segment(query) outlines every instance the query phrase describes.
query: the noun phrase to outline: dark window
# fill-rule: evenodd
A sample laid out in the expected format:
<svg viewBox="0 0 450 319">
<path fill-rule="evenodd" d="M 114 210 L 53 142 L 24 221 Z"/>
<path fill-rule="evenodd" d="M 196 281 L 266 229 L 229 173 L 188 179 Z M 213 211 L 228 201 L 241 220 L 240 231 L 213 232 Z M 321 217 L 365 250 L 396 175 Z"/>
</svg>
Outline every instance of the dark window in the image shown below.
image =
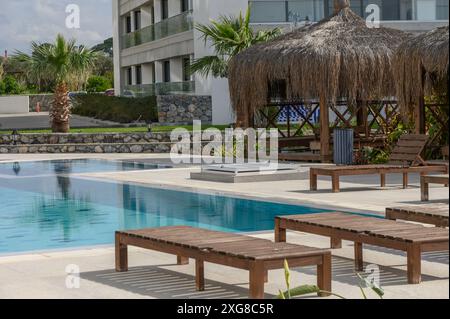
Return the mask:
<svg viewBox="0 0 450 319">
<path fill-rule="evenodd" d="M 437 8 L 437 16 L 436 14 L 437 20 L 449 20 L 449 1 L 447 0 L 437 0 L 436 6 Z"/>
<path fill-rule="evenodd" d="M 134 14 L 135 20 L 134 22 L 135 26 L 135 30 L 137 30 L 141 29 L 141 11 L 135 11 Z"/>
<path fill-rule="evenodd" d="M 142 67 L 140 66 L 136 66 L 136 85 L 141 85 L 142 83 Z"/>
<path fill-rule="evenodd" d="M 161 3 L 161 16 L 162 20 L 170 18 L 169 17 L 169 11 L 168 0 L 162 0 Z"/>
<path fill-rule="evenodd" d="M 185 57 L 184 59 L 183 57 L 183 80 L 186 81 L 191 81 L 190 66 L 190 59 L 189 57 Z"/>
<path fill-rule="evenodd" d="M 170 71 L 171 73 L 170 66 L 170 60 L 169 62 L 168 60 L 163 62 L 163 82 L 170 82 L 171 80 Z"/>
<path fill-rule="evenodd" d="M 131 66 L 129 69 L 128 67 L 126 71 L 127 73 L 127 85 L 132 85 L 133 81 L 132 70 Z"/>
<path fill-rule="evenodd" d="M 131 33 L 132 31 L 132 29 L 131 16 L 127 16 L 126 19 L 126 33 Z"/>
<path fill-rule="evenodd" d="M 181 0 L 181 12 L 185 12 L 190 10 L 189 5 L 190 0 Z"/>
</svg>

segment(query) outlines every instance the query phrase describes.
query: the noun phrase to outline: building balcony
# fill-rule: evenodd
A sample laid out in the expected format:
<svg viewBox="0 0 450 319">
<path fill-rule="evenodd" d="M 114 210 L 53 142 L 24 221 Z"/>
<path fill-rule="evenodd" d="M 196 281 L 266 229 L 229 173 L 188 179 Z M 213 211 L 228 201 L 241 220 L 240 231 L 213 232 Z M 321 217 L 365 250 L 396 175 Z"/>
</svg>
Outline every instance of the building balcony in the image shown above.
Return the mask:
<svg viewBox="0 0 450 319">
<path fill-rule="evenodd" d="M 162 95 L 185 94 L 190 94 L 195 93 L 195 81 L 187 81 L 185 82 L 175 82 L 159 83 L 151 84 L 135 85 L 131 85 L 125 86 L 122 95 L 125 96 L 140 97 Z"/>
<path fill-rule="evenodd" d="M 137 31 L 127 34 L 122 37 L 122 49 L 130 48 L 136 46 L 146 43 L 152 42 L 161 39 L 180 33 L 192 30 L 194 29 L 193 12 L 191 11 L 187 11 L 180 14 L 164 20 L 160 22 L 153 25 L 148 26 Z"/>
</svg>

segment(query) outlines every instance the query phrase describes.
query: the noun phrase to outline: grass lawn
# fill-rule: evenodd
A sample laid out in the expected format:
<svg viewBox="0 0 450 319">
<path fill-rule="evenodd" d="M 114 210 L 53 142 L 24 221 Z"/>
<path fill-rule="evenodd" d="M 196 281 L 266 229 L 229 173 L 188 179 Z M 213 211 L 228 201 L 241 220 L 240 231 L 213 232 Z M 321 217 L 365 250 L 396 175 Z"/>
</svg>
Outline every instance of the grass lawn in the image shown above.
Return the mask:
<svg viewBox="0 0 450 319">
<path fill-rule="evenodd" d="M 97 128 L 75 128 L 71 129 L 70 133 L 134 133 L 146 133 L 148 129 L 145 127 L 129 127 L 107 128 Z M 188 131 L 192 131 L 192 125 L 188 126 L 159 126 L 153 127 L 152 132 L 169 132 L 177 128 L 184 128 L 188 130 Z M 19 130 L 19 134 L 33 134 L 40 133 L 42 134 L 51 133 L 50 128 L 45 130 Z M 210 128 L 216 128 L 223 131 L 224 129 L 230 127 L 226 125 L 203 125 L 202 130 Z M 1 130 L 0 134 L 11 134 L 13 130 Z"/>
</svg>

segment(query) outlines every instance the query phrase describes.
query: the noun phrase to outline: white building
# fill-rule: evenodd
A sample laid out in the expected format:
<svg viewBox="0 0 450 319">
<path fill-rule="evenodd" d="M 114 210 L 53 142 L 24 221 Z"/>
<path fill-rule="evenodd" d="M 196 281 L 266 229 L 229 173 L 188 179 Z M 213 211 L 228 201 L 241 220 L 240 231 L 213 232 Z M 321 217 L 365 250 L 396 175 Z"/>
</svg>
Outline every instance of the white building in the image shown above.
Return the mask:
<svg viewBox="0 0 450 319">
<path fill-rule="evenodd" d="M 115 85 L 117 96 L 133 92 L 142 92 L 146 94 L 157 94 L 180 93 L 212 96 L 214 124 L 227 124 L 234 121 L 229 101 L 227 80 L 223 79 L 203 78 L 197 75 L 192 76 L 186 71 L 190 61 L 213 53 L 212 49 L 204 43 L 195 27 L 196 23 L 207 24 L 212 19 L 217 19 L 221 15 L 235 15 L 245 11 L 250 3 L 252 7 L 252 22 L 255 28 L 268 28 L 277 26 L 288 29 L 308 21 L 317 21 L 331 14 L 333 10 L 333 0 L 174 0 L 113 0 L 113 6 Z M 377 4 L 381 9 L 381 18 L 383 25 L 412 32 L 421 32 L 430 30 L 438 26 L 447 25 L 449 17 L 449 0 L 352 0 L 351 5 L 353 10 L 362 16 L 367 16 L 366 9 L 369 4 Z"/>
</svg>

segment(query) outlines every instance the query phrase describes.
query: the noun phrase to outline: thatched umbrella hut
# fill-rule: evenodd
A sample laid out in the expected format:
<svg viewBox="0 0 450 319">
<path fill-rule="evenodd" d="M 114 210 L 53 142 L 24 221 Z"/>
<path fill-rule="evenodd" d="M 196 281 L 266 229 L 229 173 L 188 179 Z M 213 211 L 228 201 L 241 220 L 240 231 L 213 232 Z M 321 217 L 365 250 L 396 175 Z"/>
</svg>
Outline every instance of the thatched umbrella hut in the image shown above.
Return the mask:
<svg viewBox="0 0 450 319">
<path fill-rule="evenodd" d="M 396 95 L 392 71 L 392 61 L 396 48 L 408 36 L 404 32 L 386 28 L 369 28 L 366 21 L 352 11 L 348 0 L 335 0 L 335 11 L 333 15 L 315 24 L 303 27 L 265 43 L 253 46 L 234 57 L 229 65 L 229 77 L 231 100 L 236 113 L 238 126 L 251 127 L 255 111 L 266 106 L 269 100 L 271 83 L 283 81 L 286 87 L 285 98 L 291 100 L 320 100 L 321 110 L 328 109 L 320 112 L 321 156 L 323 160 L 330 157 L 330 137 L 328 103 L 332 103 L 338 98 L 343 98 L 350 102 L 359 101 L 379 100 Z"/>
<path fill-rule="evenodd" d="M 436 93 L 440 94 L 444 93 L 447 97 L 447 107 L 448 105 L 448 81 L 449 59 L 449 27 L 445 26 L 417 36 L 404 42 L 399 47 L 394 62 L 395 75 L 398 101 L 403 115 L 407 116 L 414 113 L 415 128 L 417 133 L 425 133 L 425 111 L 424 96 L 429 96 Z"/>
</svg>

